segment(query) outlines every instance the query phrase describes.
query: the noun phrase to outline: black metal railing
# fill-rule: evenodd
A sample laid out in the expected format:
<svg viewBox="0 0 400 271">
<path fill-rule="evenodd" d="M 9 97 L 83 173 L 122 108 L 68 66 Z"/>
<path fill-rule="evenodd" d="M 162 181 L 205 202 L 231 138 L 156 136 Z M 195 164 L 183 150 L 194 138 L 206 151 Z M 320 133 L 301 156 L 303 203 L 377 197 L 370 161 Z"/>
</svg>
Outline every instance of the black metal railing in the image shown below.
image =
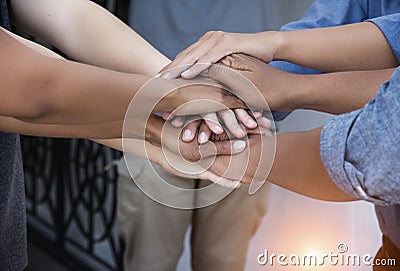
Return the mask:
<svg viewBox="0 0 400 271">
<path fill-rule="evenodd" d="M 120 152 L 111 149 L 89 141 L 80 139 L 54 139 L 30 137 L 21 137 L 22 145 L 26 183 L 27 210 L 29 227 L 31 231 L 40 236 L 42 243 L 58 259 L 63 262 L 68 262 L 72 257 L 77 264 L 88 267 L 86 269 L 122 270 L 120 244 L 115 230 L 117 199 L 117 172 L 116 167 L 112 165 L 112 161 L 120 157 Z"/>
<path fill-rule="evenodd" d="M 117 171 L 112 161 L 121 157 L 121 153 L 88 140 L 78 139 L 56 139 L 22 136 L 21 138 L 25 177 L 29 239 L 39 244 L 45 250 L 72 270 L 123 270 L 122 263 L 122 245 L 117 236 L 116 229 L 117 187 Z M 92 0 L 107 9 L 125 22 L 127 18 L 127 11 L 130 0 Z"/>
</svg>

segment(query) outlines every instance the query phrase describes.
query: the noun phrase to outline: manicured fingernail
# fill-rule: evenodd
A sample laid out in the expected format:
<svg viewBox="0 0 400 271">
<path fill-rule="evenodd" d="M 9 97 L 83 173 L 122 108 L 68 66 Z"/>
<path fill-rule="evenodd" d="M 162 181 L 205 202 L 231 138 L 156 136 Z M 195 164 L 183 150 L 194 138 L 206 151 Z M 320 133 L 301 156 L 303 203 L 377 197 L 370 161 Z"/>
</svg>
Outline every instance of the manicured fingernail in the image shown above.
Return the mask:
<svg viewBox="0 0 400 271">
<path fill-rule="evenodd" d="M 246 145 L 245 141 L 239 140 L 237 142 L 236 140 L 233 144 L 233 149 L 237 151 L 241 151 L 245 149 Z"/>
<path fill-rule="evenodd" d="M 169 79 L 170 73 L 171 72 L 167 72 L 163 74 L 162 73 L 161 78 L 165 79 Z"/>
<path fill-rule="evenodd" d="M 207 137 L 205 132 L 201 132 L 199 136 L 199 140 L 198 138 L 200 144 L 206 143 L 207 141 Z"/>
<path fill-rule="evenodd" d="M 183 140 L 190 140 L 192 135 L 191 131 L 188 129 L 184 131 L 183 136 Z"/>
</svg>

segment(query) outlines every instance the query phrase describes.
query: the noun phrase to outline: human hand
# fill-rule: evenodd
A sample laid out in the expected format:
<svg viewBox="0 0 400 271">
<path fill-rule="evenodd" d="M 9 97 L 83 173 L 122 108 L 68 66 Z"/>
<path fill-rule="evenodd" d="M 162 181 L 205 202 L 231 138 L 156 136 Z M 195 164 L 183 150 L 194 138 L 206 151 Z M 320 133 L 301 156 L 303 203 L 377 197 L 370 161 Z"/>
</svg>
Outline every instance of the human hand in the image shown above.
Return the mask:
<svg viewBox="0 0 400 271">
<path fill-rule="evenodd" d="M 168 65 L 161 71 L 165 73 L 160 76 L 166 79 L 173 79 L 181 76 L 187 79 L 193 78 L 200 74 L 214 64 L 226 56 L 236 53 L 241 53 L 249 55 L 268 63 L 274 59 L 276 51 L 280 43 L 280 33 L 271 31 L 249 34 L 230 33 L 219 31 L 210 31 L 189 47 L 183 51 Z"/>
<path fill-rule="evenodd" d="M 239 125 L 234 115 L 232 116 L 228 114 L 225 118 L 229 117 L 230 119 L 224 121 L 225 126 L 221 125 L 217 115 L 223 115 L 221 111 L 217 113 L 212 113 L 201 116 L 203 120 L 200 122 L 192 122 L 188 124 L 185 124 L 185 117 L 173 117 L 170 123 L 176 128 L 180 128 L 184 126 L 182 134 L 182 140 L 185 142 L 191 142 L 197 136 L 198 143 L 203 144 L 209 140 L 213 141 L 220 140 L 230 134 L 232 138 L 241 138 L 245 136 L 241 134 L 238 136 L 236 132 L 235 125 L 244 131 L 245 135 L 250 134 L 271 134 L 272 124 L 270 120 L 263 116 L 261 112 L 245 112 L 245 115 L 250 118 L 256 124 L 250 126 L 248 125 L 243 127 Z M 238 119 L 242 119 L 239 114 L 241 114 L 240 109 L 235 109 L 235 113 Z M 211 127 L 219 127 L 216 132 Z M 164 114 L 163 119 L 168 118 L 167 114 Z M 233 120 L 233 124 L 230 123 L 231 119 Z M 243 119 L 242 123 L 247 119 Z"/>
<path fill-rule="evenodd" d="M 270 129 L 272 123 L 265 117 L 263 117 L 261 112 L 252 112 L 241 109 L 229 109 L 215 113 L 211 113 L 200 115 L 203 120 L 198 139 L 199 144 L 207 142 L 212 132 L 213 134 L 220 135 L 224 133 L 224 128 L 236 138 L 243 138 L 248 132 L 253 132 L 258 126 L 259 123 L 263 129 Z M 177 128 L 181 128 L 186 123 L 186 117 L 180 116 L 173 116 L 168 113 L 163 113 L 163 119 L 171 122 L 171 125 Z M 185 142 L 189 142 L 194 139 L 198 126 L 193 123 L 186 126 L 182 134 L 182 138 Z"/>
<path fill-rule="evenodd" d="M 246 143 L 244 140 L 240 140 L 229 138 L 226 133 L 218 135 L 218 140 L 205 142 L 201 144 L 196 140 L 186 141 L 182 140 L 182 131 L 172 126 L 169 122 L 165 122 L 162 132 L 161 139 L 161 145 L 176 154 L 180 154 L 185 159 L 192 162 L 196 162 L 202 159 L 219 155 L 235 155 L 243 151 L 246 147 Z M 197 127 L 201 127 L 202 120 L 194 120 L 189 122 L 188 126 Z M 193 132 L 197 135 L 198 131 Z M 203 125 L 206 127 L 203 121 Z M 217 137 L 213 138 L 217 140 Z"/>
<path fill-rule="evenodd" d="M 291 111 L 297 108 L 302 101 L 306 90 L 302 88 L 302 81 L 308 79 L 303 75 L 292 74 L 275 68 L 255 58 L 245 55 L 239 54 L 235 54 L 224 58 L 217 64 L 210 67 L 204 75 L 220 82 L 228 87 L 232 93 L 242 100 L 249 107 L 253 109 L 285 111 Z"/>
<path fill-rule="evenodd" d="M 160 134 L 161 144 L 159 145 L 153 141 L 151 145 L 159 149 L 156 155 L 151 155 L 151 160 L 157 163 L 170 173 L 182 177 L 208 180 L 228 188 L 238 188 L 241 182 L 226 179 L 211 172 L 206 170 L 212 163 L 215 157 L 222 155 L 230 156 L 234 156 L 246 149 L 246 142 L 243 140 L 238 140 L 230 138 L 226 132 L 220 135 L 212 134 L 211 140 L 204 144 L 200 144 L 195 140 L 188 142 L 184 142 L 181 138 L 181 131 L 173 127 L 169 122 L 164 122 L 162 128 L 158 130 L 163 132 Z M 188 121 L 188 125 L 201 126 L 207 127 L 202 120 Z M 153 122 L 152 126 L 154 126 L 154 119 Z"/>
<path fill-rule="evenodd" d="M 228 108 L 236 109 L 241 108 L 246 108 L 242 101 L 228 91 L 219 83 L 209 78 L 197 78 L 190 80 L 180 79 L 168 80 L 166 81 L 167 85 L 170 89 L 167 93 L 164 89 L 164 98 L 159 102 L 163 104 L 162 106 L 156 106 L 155 111 L 170 113 L 175 116 L 181 116 L 205 114 L 225 110 Z M 148 93 L 149 89 L 144 92 Z M 174 87 L 170 87 L 172 83 Z"/>
<path fill-rule="evenodd" d="M 172 126 L 170 122 L 165 122 L 159 117 L 152 115 L 149 119 L 146 128 L 146 135 L 145 137 L 146 141 L 156 146 L 161 146 L 169 150 L 174 153 L 183 157 L 183 159 L 193 162 L 206 158 L 218 155 L 235 155 L 245 150 L 246 144 L 244 140 L 231 139 L 220 134 L 219 140 L 214 142 L 208 142 L 204 144 L 201 144 L 193 140 L 189 142 L 182 141 L 182 131 Z M 188 121 L 188 126 L 200 126 L 201 120 L 194 120 L 192 121 Z"/>
<path fill-rule="evenodd" d="M 221 155 L 216 157 L 214 162 L 208 170 L 215 175 L 220 176 L 227 180 L 239 181 L 243 183 L 263 183 L 267 178 L 272 165 L 275 154 L 275 137 L 267 135 L 259 135 L 253 134 L 248 136 L 247 146 L 246 150 L 234 156 Z"/>
</svg>

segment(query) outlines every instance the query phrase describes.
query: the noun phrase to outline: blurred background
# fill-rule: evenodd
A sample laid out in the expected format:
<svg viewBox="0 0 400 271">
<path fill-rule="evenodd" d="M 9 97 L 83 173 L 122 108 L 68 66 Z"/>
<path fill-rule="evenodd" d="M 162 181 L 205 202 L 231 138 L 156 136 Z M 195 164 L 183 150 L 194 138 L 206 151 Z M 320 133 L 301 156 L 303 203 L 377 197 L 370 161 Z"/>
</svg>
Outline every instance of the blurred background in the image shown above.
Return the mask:
<svg viewBox="0 0 400 271">
<path fill-rule="evenodd" d="M 122 270 L 122 255 L 124 246 L 116 234 L 116 212 L 118 171 L 113 161 L 121 157 L 121 153 L 85 140 L 72 140 L 22 137 L 26 183 L 29 249 L 29 265 L 27 270 Z M 337 244 L 344 243 L 348 246 L 349 252 L 374 255 L 380 244 L 380 236 L 372 205 L 365 203 L 330 203 L 309 199 L 274 186 L 271 191 L 267 215 L 252 240 L 248 252 L 245 270 L 251 271 L 266 270 L 289 270 L 285 267 L 258 265 L 257 256 L 267 250 L 271 253 L 300 254 L 310 253 L 323 254 L 331 252 L 337 253 Z M 287 22 L 299 19 L 314 1 L 308 0 L 266 0 L 269 16 L 267 20 L 269 28 L 264 30 L 275 30 Z M 327 122 L 332 116 L 315 112 L 299 110 L 295 112 L 282 122 L 277 124 L 279 132 L 305 130 L 320 126 Z M 115 14 L 126 22 L 128 22 L 130 0 L 113 0 L 109 1 L 95 1 Z M 184 253 L 181 257 L 177 270 L 182 271 L 190 271 L 190 227 L 187 233 Z M 329 267 L 329 270 L 354 270 L 367 271 L 366 267 L 338 267 Z M 290 270 L 328 270 L 315 267 L 303 268 L 290 267 Z"/>
</svg>

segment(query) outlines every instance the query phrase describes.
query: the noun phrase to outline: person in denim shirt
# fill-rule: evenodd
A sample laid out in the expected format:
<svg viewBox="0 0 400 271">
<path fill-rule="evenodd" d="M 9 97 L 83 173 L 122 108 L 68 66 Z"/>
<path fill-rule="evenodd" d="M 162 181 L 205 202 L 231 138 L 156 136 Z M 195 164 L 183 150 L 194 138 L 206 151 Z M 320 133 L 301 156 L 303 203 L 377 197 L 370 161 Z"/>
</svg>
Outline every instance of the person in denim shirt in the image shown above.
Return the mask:
<svg viewBox="0 0 400 271">
<path fill-rule="evenodd" d="M 400 214 L 398 184 L 399 171 L 396 165 L 398 154 L 396 140 L 396 128 L 399 104 L 398 96 L 398 83 L 399 71 L 396 70 L 390 82 L 383 85 L 377 97 L 369 103 L 364 109 L 336 117 L 327 124 L 321 135 L 321 156 L 325 166 L 333 180 L 342 190 L 356 198 L 372 201 L 376 204 L 376 211 L 383 234 L 383 246 L 377 256 L 388 255 L 398 258 L 400 245 Z M 374 23 L 383 33 L 395 57 L 399 61 L 399 41 L 400 1 L 359 1 L 343 0 L 339 1 L 317 0 L 300 21 L 290 23 L 282 27 L 280 31 L 287 31 L 337 26 L 368 21 Z M 384 82 L 393 71 L 392 69 L 377 71 L 348 81 L 353 87 L 358 78 L 365 86 L 359 89 Z M 285 61 L 274 61 L 269 65 L 285 71 L 298 74 L 321 74 L 323 70 L 313 69 Z M 226 55 L 220 51 L 218 57 L 207 51 L 207 58 L 202 58 L 201 52 L 196 59 L 200 63 L 215 63 L 224 56 L 235 51 L 225 48 Z M 331 101 L 331 108 L 321 105 L 315 109 L 337 114 L 352 111 L 339 108 L 341 103 L 346 103 L 344 99 L 335 103 Z M 275 119 L 280 120 L 286 117 L 289 113 L 281 113 L 275 112 Z M 185 61 L 185 51 L 178 60 L 180 65 L 192 63 Z M 368 84 L 369 76 L 376 74 L 376 80 L 374 84 Z M 360 96 L 360 100 L 373 98 L 372 91 L 365 97 Z M 339 74 L 332 74 L 339 83 L 337 87 L 341 87 Z M 234 48 L 243 53 L 250 53 L 242 48 Z M 360 103 L 354 109 L 362 107 L 365 103 Z M 238 47 L 238 43 L 231 40 L 232 44 Z M 195 72 L 186 77 L 194 76 L 199 70 Z M 348 79 L 350 74 L 342 74 Z M 375 270 L 379 270 L 379 266 L 374 266 Z M 197 53 L 190 52 L 192 57 Z M 354 95 L 359 94 L 353 90 Z"/>
</svg>

